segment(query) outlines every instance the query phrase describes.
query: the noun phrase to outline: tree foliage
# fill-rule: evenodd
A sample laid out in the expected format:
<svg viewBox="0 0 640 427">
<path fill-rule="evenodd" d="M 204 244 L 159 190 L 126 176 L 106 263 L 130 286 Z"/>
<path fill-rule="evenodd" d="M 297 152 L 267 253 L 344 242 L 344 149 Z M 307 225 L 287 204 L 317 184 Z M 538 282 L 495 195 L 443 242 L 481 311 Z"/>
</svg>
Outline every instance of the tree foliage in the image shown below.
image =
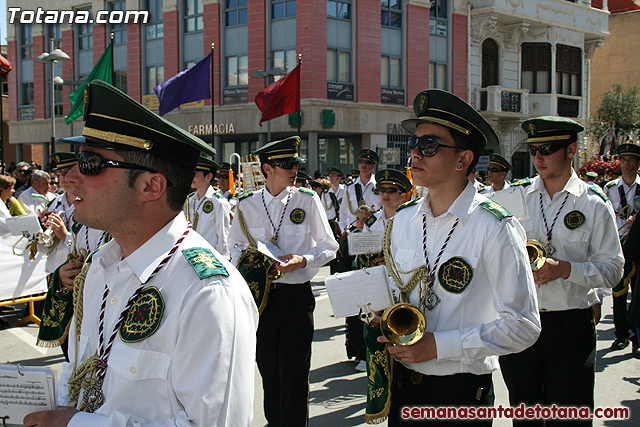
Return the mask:
<svg viewBox="0 0 640 427">
<path fill-rule="evenodd" d="M 608 91 L 602 96 L 595 115 L 589 119 L 587 127 L 587 132 L 592 139 L 596 141 L 600 140 L 609 128 L 613 128 L 617 137 L 617 143 L 626 142 L 630 133 L 636 133 L 640 125 L 640 89 L 636 86 L 625 90 L 620 83 L 615 83 L 610 91 Z"/>
</svg>

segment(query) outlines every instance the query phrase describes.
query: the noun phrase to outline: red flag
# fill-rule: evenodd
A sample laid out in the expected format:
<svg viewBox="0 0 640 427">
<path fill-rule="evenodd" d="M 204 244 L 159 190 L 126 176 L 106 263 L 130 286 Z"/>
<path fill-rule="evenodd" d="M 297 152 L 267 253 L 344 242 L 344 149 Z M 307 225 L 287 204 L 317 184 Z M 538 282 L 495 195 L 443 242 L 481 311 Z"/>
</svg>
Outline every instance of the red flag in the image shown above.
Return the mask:
<svg viewBox="0 0 640 427">
<path fill-rule="evenodd" d="M 262 112 L 260 123 L 279 117 L 283 115 L 298 111 L 300 110 L 300 64 L 295 69 L 276 82 L 270 85 L 258 93 L 255 98 L 255 103 Z"/>
</svg>

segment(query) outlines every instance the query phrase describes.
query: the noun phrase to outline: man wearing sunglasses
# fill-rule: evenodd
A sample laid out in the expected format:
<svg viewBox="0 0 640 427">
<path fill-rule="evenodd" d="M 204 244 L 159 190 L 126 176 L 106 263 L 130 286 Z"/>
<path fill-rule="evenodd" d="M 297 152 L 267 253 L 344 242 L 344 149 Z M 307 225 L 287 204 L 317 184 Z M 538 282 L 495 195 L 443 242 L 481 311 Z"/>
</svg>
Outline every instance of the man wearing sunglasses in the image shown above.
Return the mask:
<svg viewBox="0 0 640 427">
<path fill-rule="evenodd" d="M 412 158 L 411 168 L 414 184 L 426 187 L 425 197 L 404 204 L 387 223 L 385 232 L 390 237 L 384 248 L 393 258 L 386 258 L 386 266 L 392 277 L 390 285 L 395 302 L 406 301 L 418 307 L 425 316 L 427 332 L 413 345 L 387 347 L 393 358 L 393 379 L 390 396 L 389 426 L 415 423 L 402 408 L 409 406 L 425 407 L 462 406 L 468 407 L 493 406 L 494 397 L 491 374 L 497 367 L 497 356 L 523 350 L 537 339 L 540 328 L 533 281 L 526 250 L 524 230 L 508 211 L 478 193 L 466 176 L 476 164 L 483 149 L 497 147 L 500 139 L 484 118 L 463 100 L 446 91 L 431 89 L 418 93 L 413 104 L 417 118 L 402 121 L 402 126 L 412 134 L 407 144 Z M 491 420 L 457 422 L 451 419 L 446 425 L 491 425 Z M 509 253 L 509 257 L 495 257 L 496 248 Z M 378 343 L 388 343 L 387 339 L 380 335 Z"/>
<path fill-rule="evenodd" d="M 187 198 L 185 206 L 185 212 L 194 229 L 203 237 L 227 260 L 230 256 L 227 240 L 231 224 L 231 216 L 229 204 L 220 191 L 214 190 L 211 183 L 219 166 L 212 158 L 205 154 L 201 154 L 191 186 L 196 191 Z"/>
<path fill-rule="evenodd" d="M 492 153 L 490 156 L 489 170 L 488 176 L 491 182 L 491 185 L 485 188 L 481 193 L 482 194 L 492 193 L 498 191 L 508 189 L 510 185 L 505 179 L 507 174 L 512 168 L 510 163 L 502 156 L 496 153 Z"/>
<path fill-rule="evenodd" d="M 376 184 L 375 178 L 373 174 L 379 160 L 379 156 L 374 150 L 368 149 L 363 149 L 359 151 L 358 164 L 359 175 L 351 184 L 347 184 L 345 191 L 345 196 L 343 197 L 339 211 L 341 230 L 344 232 L 349 225 L 355 220 L 356 216 L 355 212 L 359 206 L 365 204 L 376 210 L 381 207 L 379 195 L 375 194 L 373 190 Z"/>
<path fill-rule="evenodd" d="M 326 215 L 315 190 L 294 187 L 299 163 L 304 160 L 299 157 L 300 138 L 296 136 L 266 144 L 252 154 L 259 157 L 263 174 L 266 178 L 266 185 L 258 191 L 240 196 L 236 209 L 236 213 L 229 236 L 229 242 L 233 263 L 237 263 L 243 251 L 255 245 L 272 243 L 283 253 L 274 267 L 284 275 L 271 281 L 270 288 L 266 288 L 268 281 L 250 283 L 253 288 L 264 287 L 254 296 L 258 299 L 266 295 L 266 305 L 260 300 L 261 312 L 257 338 L 256 361 L 262 378 L 264 393 L 264 411 L 269 426 L 306 426 L 308 422 L 308 402 L 311 347 L 314 332 L 313 319 L 315 300 L 311 288 L 310 281 L 320 268 L 335 257 L 338 246 L 329 227 Z"/>
<path fill-rule="evenodd" d="M 199 139 L 158 116 L 116 88 L 102 81 L 95 80 L 86 87 L 83 136 L 61 140 L 79 146 L 78 164 L 66 175 L 73 188 L 76 219 L 87 226 L 108 231 L 114 238 L 89 257 L 73 289 L 83 303 L 75 306 L 74 319 L 69 330 L 69 364 L 65 364 L 58 385 L 58 409 L 33 413 L 24 418 L 24 426 L 46 425 L 77 426 L 99 425 L 126 426 L 135 424 L 158 425 L 246 426 L 251 422 L 254 379 L 255 332 L 257 328 L 257 310 L 246 284 L 235 268 L 215 251 L 207 241 L 191 229 L 182 212 L 200 152 L 213 156 L 215 151 Z"/>
<path fill-rule="evenodd" d="M 607 198 L 597 185 L 587 186 L 571 167 L 578 148 L 578 134 L 583 131 L 583 126 L 568 118 L 546 116 L 525 120 L 521 126 L 528 136 L 528 150 L 538 174 L 524 190 L 529 219 L 521 221 L 529 239 L 539 240 L 546 249 L 546 260 L 542 267 L 533 272 L 536 285 L 542 328 L 540 337 L 533 346 L 519 353 L 501 357 L 500 362 L 503 376 L 509 390 L 510 401 L 512 408 L 522 403 L 531 406 L 536 404 L 594 408 L 594 383 L 596 348 L 596 339 L 594 317 L 591 307 L 597 301 L 596 288 L 612 288 L 621 279 L 624 261 L 616 227 L 613 209 Z M 543 419 L 526 424 L 514 419 L 514 425 L 545 425 Z M 583 420 L 581 425 L 591 425 L 591 420 Z"/>
</svg>

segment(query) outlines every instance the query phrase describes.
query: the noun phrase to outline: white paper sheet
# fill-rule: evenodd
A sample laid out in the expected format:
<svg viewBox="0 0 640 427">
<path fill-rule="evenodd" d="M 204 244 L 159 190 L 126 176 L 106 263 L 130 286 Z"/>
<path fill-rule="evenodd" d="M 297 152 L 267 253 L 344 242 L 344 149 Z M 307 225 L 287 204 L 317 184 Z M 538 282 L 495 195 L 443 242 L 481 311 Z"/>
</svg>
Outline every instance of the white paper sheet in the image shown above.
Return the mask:
<svg viewBox="0 0 640 427">
<path fill-rule="evenodd" d="M 279 247 L 274 244 L 270 242 L 266 242 L 258 241 L 256 244 L 257 250 L 265 255 L 270 258 L 279 263 L 287 263 L 279 259 L 280 256 L 284 256 L 285 254 Z"/>
<path fill-rule="evenodd" d="M 6 224 L 10 231 L 12 235 L 17 236 L 22 236 L 25 232 L 32 236 L 37 232 L 41 232 L 43 231 L 37 216 L 33 214 L 28 215 L 24 215 L 8 218 L 6 220 Z"/>
<path fill-rule="evenodd" d="M 352 233 L 348 235 L 348 247 L 349 255 L 355 255 L 377 253 L 382 250 L 382 232 L 371 232 L 369 233 Z"/>
<path fill-rule="evenodd" d="M 344 273 L 337 273 L 325 278 L 325 283 L 335 317 L 341 317 L 357 315 L 361 309 L 369 308 L 372 311 L 382 310 L 392 305 L 392 300 L 388 284 L 386 267 L 383 265 Z"/>
<path fill-rule="evenodd" d="M 5 422 L 9 425 L 22 425 L 23 418 L 29 413 L 47 410 L 56 409 L 55 384 L 55 377 L 52 369 L 44 367 L 27 367 L 5 364 L 0 364 L 0 416 L 10 416 Z"/>
</svg>

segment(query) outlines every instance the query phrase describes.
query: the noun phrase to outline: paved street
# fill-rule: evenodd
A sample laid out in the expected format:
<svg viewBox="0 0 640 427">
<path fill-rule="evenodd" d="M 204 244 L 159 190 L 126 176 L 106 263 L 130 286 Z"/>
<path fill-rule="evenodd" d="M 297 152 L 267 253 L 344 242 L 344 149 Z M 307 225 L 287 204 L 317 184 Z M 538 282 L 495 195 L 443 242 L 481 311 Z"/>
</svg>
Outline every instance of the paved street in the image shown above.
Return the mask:
<svg viewBox="0 0 640 427">
<path fill-rule="evenodd" d="M 310 399 L 310 427 L 365 426 L 364 418 L 366 379 L 364 373 L 355 372 L 355 362 L 346 360 L 344 342 L 344 320 L 333 318 L 331 307 L 322 281 L 329 269 L 323 269 L 314 279 L 313 288 L 316 298 L 315 324 L 316 330 L 313 344 Z M 611 297 L 606 297 L 603 309 L 603 318 L 599 326 L 596 384 L 596 406 L 603 407 L 625 406 L 631 408 L 632 420 L 595 420 L 594 426 L 614 426 L 637 425 L 640 412 L 640 361 L 631 357 L 629 349 L 612 353 L 609 348 L 614 338 Z M 28 365 L 49 366 L 59 373 L 63 358 L 59 349 L 42 349 L 34 346 L 38 328 L 32 324 L 27 326 L 12 328 L 0 331 L 0 361 Z M 259 375 L 256 369 L 256 381 L 255 412 L 252 427 L 266 426 L 262 408 L 262 388 Z M 506 389 L 500 375 L 496 372 L 494 376 L 496 404 L 508 405 Z M 512 425 L 510 421 L 502 419 L 494 421 L 494 426 L 505 427 Z"/>
</svg>

